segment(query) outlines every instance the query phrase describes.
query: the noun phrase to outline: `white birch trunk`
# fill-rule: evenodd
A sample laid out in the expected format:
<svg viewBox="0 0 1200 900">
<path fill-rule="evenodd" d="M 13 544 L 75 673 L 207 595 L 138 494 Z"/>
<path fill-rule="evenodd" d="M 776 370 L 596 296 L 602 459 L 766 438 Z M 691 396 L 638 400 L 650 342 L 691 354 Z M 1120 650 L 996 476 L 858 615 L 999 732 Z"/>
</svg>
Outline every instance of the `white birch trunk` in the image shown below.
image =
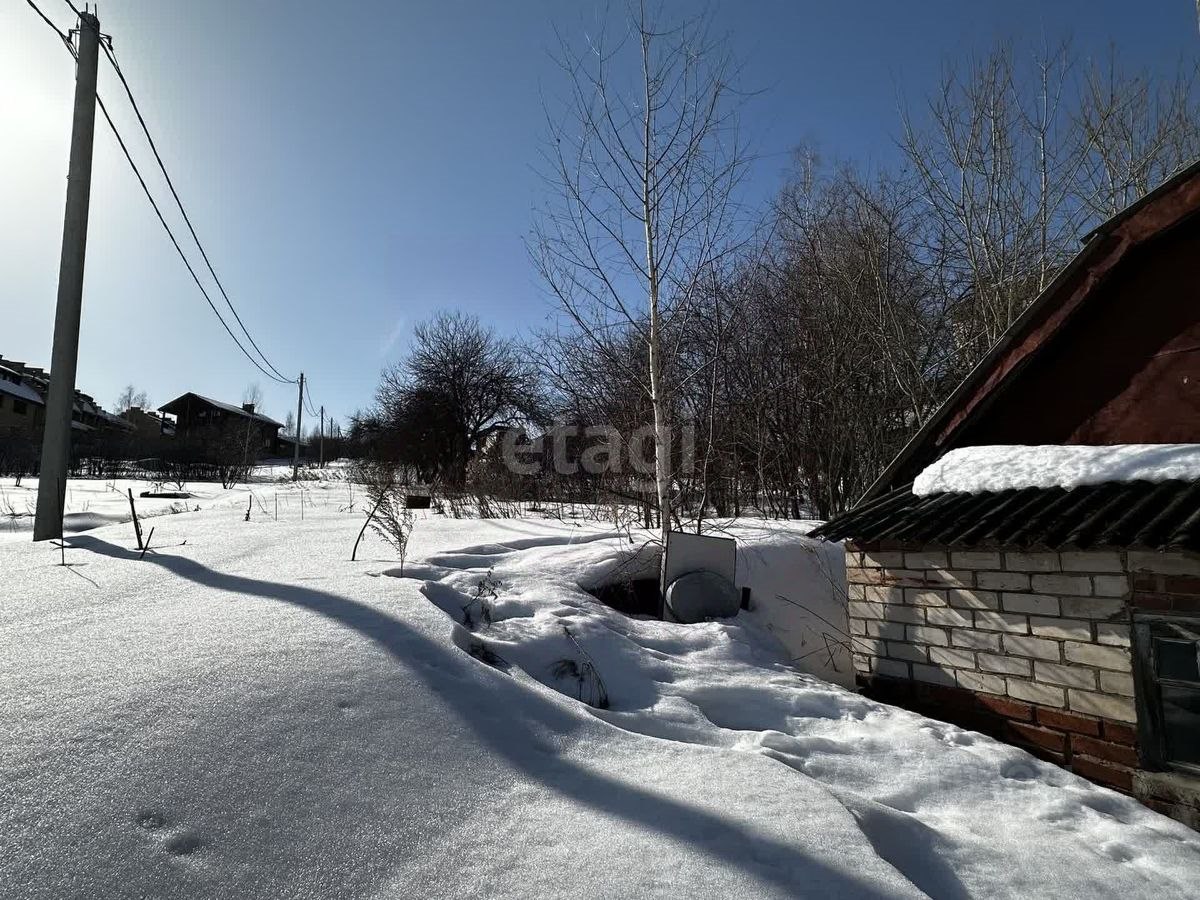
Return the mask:
<svg viewBox="0 0 1200 900">
<path fill-rule="evenodd" d="M 671 521 L 670 494 L 670 427 L 662 380 L 662 356 L 659 299 L 659 280 L 655 224 L 657 205 L 655 186 L 653 131 L 653 103 L 649 56 L 649 36 L 643 22 L 642 51 L 645 98 L 643 145 L 642 201 L 646 250 L 649 317 L 649 368 L 650 396 L 654 419 L 655 473 L 656 494 L 659 507 L 661 536 L 664 549 Z"/>
</svg>

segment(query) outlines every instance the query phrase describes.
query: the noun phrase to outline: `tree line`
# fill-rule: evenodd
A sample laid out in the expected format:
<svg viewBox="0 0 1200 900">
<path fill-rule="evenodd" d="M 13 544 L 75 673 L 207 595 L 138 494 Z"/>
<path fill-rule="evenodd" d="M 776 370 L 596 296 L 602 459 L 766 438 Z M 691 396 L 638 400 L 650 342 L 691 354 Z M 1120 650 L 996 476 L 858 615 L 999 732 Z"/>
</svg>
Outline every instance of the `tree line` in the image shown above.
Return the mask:
<svg viewBox="0 0 1200 900">
<path fill-rule="evenodd" d="M 635 11 L 617 41 L 592 34 L 584 51 L 562 45 L 563 92 L 547 109 L 546 203 L 537 215 L 529 251 L 558 315 L 554 327 L 524 342 L 499 336 L 470 317 L 445 312 L 416 330 L 411 357 L 385 373 L 373 408 L 357 416 L 350 440 L 412 466 L 423 477 L 463 487 L 473 479 L 497 489 L 634 498 L 657 512 L 663 527 L 708 514 L 727 516 L 751 510 L 779 516 L 830 516 L 848 508 L 1006 329 L 1073 256 L 1089 231 L 1200 155 L 1196 65 L 1182 65 L 1167 79 L 1127 69 L 1114 52 L 1103 59 L 1081 60 L 1067 43 L 1034 55 L 1001 44 L 985 56 L 946 66 L 938 86 L 896 122 L 896 162 L 880 167 L 826 159 L 812 147 L 798 149 L 782 188 L 766 210 L 747 209 L 738 199 L 752 160 L 738 122 L 741 96 L 730 86 L 738 70 L 703 18 L 663 23 Z M 648 441 L 654 462 L 650 474 L 577 472 L 564 479 L 548 465 L 515 479 L 496 453 L 496 436 L 520 428 L 535 437 L 564 427 L 612 425 L 620 440 Z M 582 453 L 598 439 L 584 435 L 573 452 Z"/>
</svg>

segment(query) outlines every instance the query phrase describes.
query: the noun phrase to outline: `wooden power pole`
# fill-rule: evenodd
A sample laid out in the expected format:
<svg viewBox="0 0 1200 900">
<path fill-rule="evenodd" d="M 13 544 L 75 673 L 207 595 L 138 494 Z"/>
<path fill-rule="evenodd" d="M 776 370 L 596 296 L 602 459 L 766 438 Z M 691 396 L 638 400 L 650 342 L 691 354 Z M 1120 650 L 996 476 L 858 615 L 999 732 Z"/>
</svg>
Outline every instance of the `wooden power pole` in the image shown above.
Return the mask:
<svg viewBox="0 0 1200 900">
<path fill-rule="evenodd" d="M 324 452 L 323 448 L 325 419 L 325 413 L 323 405 L 320 408 L 320 419 L 321 417 L 320 428 L 319 455 L 319 464 L 322 469 L 324 466 Z"/>
<path fill-rule="evenodd" d="M 69 464 L 72 416 L 77 365 L 86 243 L 89 210 L 100 30 L 98 18 L 90 13 L 80 13 L 76 80 L 65 211 L 51 365 L 39 475 L 39 485 L 33 540 L 62 539 L 65 484 Z"/>
</svg>

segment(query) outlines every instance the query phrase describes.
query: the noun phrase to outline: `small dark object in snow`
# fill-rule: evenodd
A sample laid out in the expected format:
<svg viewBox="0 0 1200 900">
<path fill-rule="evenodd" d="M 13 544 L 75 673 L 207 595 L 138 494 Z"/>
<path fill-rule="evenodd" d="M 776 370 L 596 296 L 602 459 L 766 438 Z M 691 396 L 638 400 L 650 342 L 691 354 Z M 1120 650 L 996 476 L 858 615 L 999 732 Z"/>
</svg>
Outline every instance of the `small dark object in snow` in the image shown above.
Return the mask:
<svg viewBox="0 0 1200 900">
<path fill-rule="evenodd" d="M 570 658 L 560 659 L 551 665 L 551 671 L 556 679 L 571 679 L 577 682 L 576 699 L 598 709 L 608 709 L 610 701 L 603 681 L 591 658 L 568 627 L 562 626 L 563 632 L 582 659 L 582 664 Z"/>
<path fill-rule="evenodd" d="M 508 667 L 508 663 L 491 649 L 484 641 L 476 641 L 471 643 L 468 649 L 469 655 L 489 665 L 502 671 L 507 671 Z"/>
<path fill-rule="evenodd" d="M 167 499 L 189 499 L 193 496 L 190 492 L 172 491 L 143 491 L 138 495 L 142 498 Z"/>
<path fill-rule="evenodd" d="M 483 625 L 491 625 L 493 620 L 491 606 L 488 600 L 495 600 L 498 596 L 498 588 L 502 586 L 501 582 L 493 577 L 491 568 L 476 586 L 475 592 L 470 601 L 462 607 L 463 615 L 462 624 L 469 630 L 474 630 L 476 623 L 472 610 L 477 606 L 479 611 L 479 622 Z"/>
</svg>

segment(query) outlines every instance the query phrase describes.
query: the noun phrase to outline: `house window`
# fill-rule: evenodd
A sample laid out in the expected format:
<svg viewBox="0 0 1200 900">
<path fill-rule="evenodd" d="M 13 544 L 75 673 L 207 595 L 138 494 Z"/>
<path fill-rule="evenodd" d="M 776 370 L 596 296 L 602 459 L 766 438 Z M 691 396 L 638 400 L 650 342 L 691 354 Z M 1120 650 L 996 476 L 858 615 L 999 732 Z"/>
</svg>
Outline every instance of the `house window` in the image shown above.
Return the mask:
<svg viewBox="0 0 1200 900">
<path fill-rule="evenodd" d="M 1200 773 L 1200 618 L 1156 617 L 1139 618 L 1135 623 L 1135 639 L 1140 690 L 1140 731 L 1144 752 L 1150 760 L 1162 767 L 1178 768 Z"/>
<path fill-rule="evenodd" d="M 16 399 L 14 397 L 13 406 L 13 410 L 16 415 L 25 415 L 27 411 L 27 405 L 24 400 Z"/>
</svg>

